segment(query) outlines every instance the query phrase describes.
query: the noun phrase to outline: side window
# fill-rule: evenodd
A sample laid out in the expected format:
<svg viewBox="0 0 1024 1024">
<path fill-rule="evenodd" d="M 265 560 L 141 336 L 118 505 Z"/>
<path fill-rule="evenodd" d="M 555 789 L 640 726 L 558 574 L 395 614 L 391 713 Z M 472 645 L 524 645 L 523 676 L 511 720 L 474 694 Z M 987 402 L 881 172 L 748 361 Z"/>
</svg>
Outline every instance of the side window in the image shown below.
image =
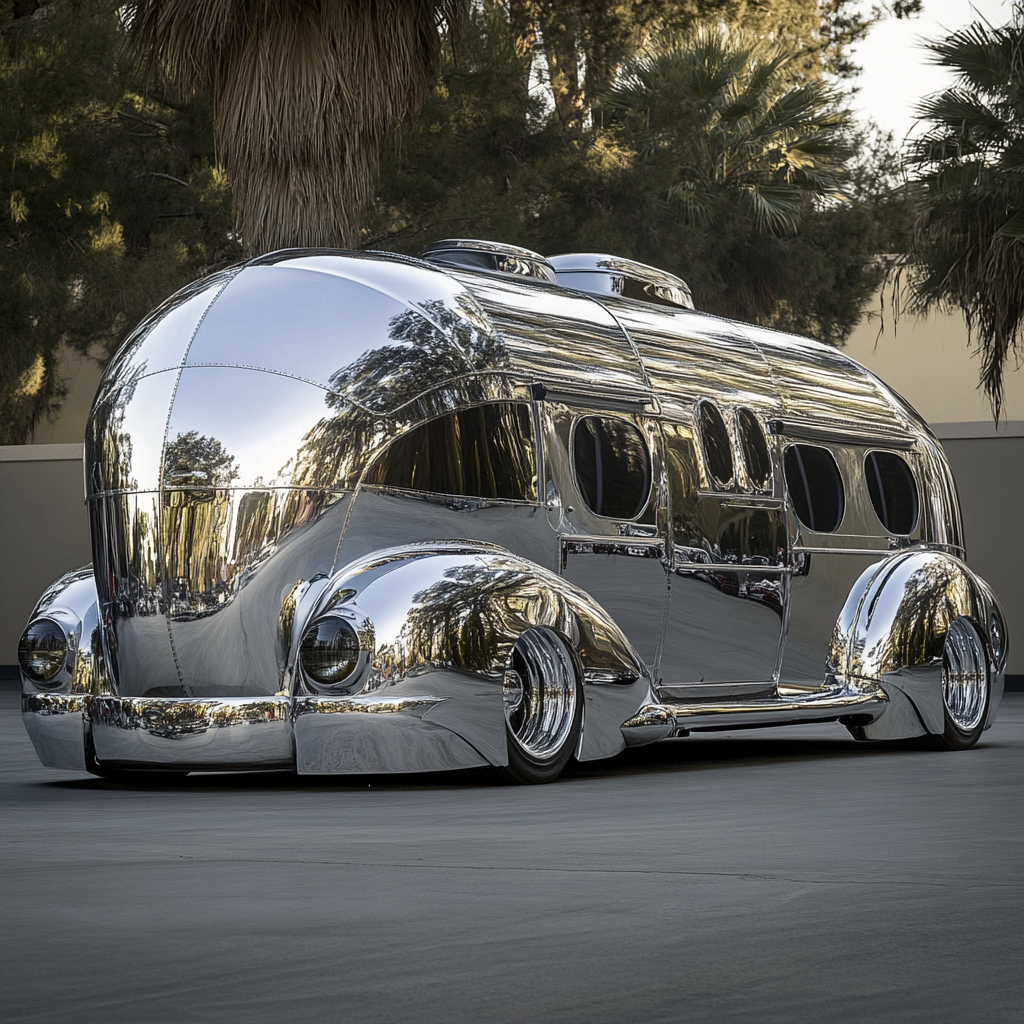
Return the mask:
<svg viewBox="0 0 1024 1024">
<path fill-rule="evenodd" d="M 718 408 L 710 402 L 701 402 L 699 409 L 698 421 L 706 467 L 714 485 L 723 488 L 731 486 L 733 479 L 733 461 L 731 444 L 725 422 Z"/>
<path fill-rule="evenodd" d="M 591 416 L 578 420 L 573 431 L 572 448 L 575 482 L 582 500 L 592 512 L 603 517 L 627 520 L 636 518 L 647 505 L 651 490 L 652 474 L 650 455 L 643 434 L 631 423 L 622 419 Z"/>
<path fill-rule="evenodd" d="M 771 459 L 764 433 L 754 414 L 749 409 L 741 408 L 736 415 L 749 485 L 754 489 L 764 491 L 770 488 L 772 469 Z"/>
<path fill-rule="evenodd" d="M 831 452 L 822 447 L 797 444 L 788 448 L 785 454 L 784 467 L 787 486 L 794 510 L 799 520 L 812 531 L 826 533 L 835 532 L 841 524 L 845 505 L 845 496 L 839 468 Z"/>
<path fill-rule="evenodd" d="M 875 451 L 869 453 L 865 460 L 865 474 L 872 503 L 879 520 L 888 532 L 897 535 L 909 535 L 917 525 L 919 509 L 918 491 L 911 469 L 902 457 L 890 452 Z"/>
<path fill-rule="evenodd" d="M 490 499 L 536 500 L 535 465 L 530 413 L 526 404 L 497 403 L 460 411 L 423 424 L 396 440 L 367 474 L 368 483 L 401 488 Z"/>
</svg>

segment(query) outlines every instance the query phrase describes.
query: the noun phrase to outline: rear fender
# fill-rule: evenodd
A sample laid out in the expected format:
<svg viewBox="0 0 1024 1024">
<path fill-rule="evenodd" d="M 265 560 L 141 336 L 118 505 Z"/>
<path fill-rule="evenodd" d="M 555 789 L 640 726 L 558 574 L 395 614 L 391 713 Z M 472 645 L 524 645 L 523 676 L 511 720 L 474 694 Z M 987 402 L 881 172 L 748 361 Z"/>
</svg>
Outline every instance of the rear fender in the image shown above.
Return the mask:
<svg viewBox="0 0 1024 1024">
<path fill-rule="evenodd" d="M 829 669 L 841 678 L 866 680 L 880 684 L 890 696 L 891 708 L 875 722 L 860 728 L 864 738 L 898 738 L 943 732 L 942 659 L 947 630 L 958 617 L 966 617 L 974 624 L 985 646 L 989 664 L 990 702 L 986 726 L 992 724 L 1003 690 L 1007 650 L 1005 621 L 992 590 L 959 559 L 943 551 L 919 549 L 891 556 L 869 567 L 856 582 L 839 618 L 830 648 Z"/>
</svg>

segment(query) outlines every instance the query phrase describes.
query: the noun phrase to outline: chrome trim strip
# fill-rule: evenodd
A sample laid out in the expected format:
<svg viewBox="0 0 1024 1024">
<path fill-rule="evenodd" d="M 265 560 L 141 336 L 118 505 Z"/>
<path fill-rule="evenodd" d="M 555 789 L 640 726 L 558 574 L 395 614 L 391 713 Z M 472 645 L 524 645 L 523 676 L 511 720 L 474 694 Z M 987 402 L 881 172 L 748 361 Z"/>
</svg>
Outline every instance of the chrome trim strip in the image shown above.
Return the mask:
<svg viewBox="0 0 1024 1024">
<path fill-rule="evenodd" d="M 615 554 L 646 558 L 659 557 L 665 546 L 665 540 L 660 538 L 632 537 L 620 540 L 604 536 L 570 535 L 559 538 L 565 553 L 586 554 Z"/>
<path fill-rule="evenodd" d="M 900 450 L 914 450 L 917 445 L 917 439 L 912 436 L 852 432 L 840 427 L 835 427 L 821 423 L 814 423 L 786 420 L 771 420 L 768 424 L 770 434 L 784 437 L 791 440 L 817 442 L 858 447 L 867 447 L 876 446 L 884 448 Z"/>
<path fill-rule="evenodd" d="M 309 714 L 340 714 L 351 713 L 374 714 L 390 714 L 405 713 L 421 717 L 432 708 L 450 699 L 446 696 L 404 696 L 384 697 L 376 695 L 337 698 L 328 696 L 301 696 L 294 699 L 294 718 Z"/>
<path fill-rule="evenodd" d="M 781 686 L 777 695 L 758 699 L 735 699 L 676 701 L 647 705 L 620 727 L 627 745 L 636 745 L 673 735 L 685 735 L 690 731 L 725 729 L 733 727 L 767 726 L 795 722 L 844 718 L 849 715 L 869 715 L 872 720 L 880 716 L 889 706 L 889 697 L 880 685 L 860 680 L 844 683 L 837 680 L 831 687 L 811 690 Z M 661 729 L 669 717 L 675 725 L 672 732 L 654 736 L 653 725 L 657 723 Z"/>
<path fill-rule="evenodd" d="M 740 572 L 752 574 L 774 574 L 781 575 L 791 572 L 790 567 L 779 565 L 753 563 L 673 561 L 672 572 Z"/>
<path fill-rule="evenodd" d="M 562 381 L 555 383 L 542 383 L 543 394 L 537 396 L 542 400 L 561 402 L 565 404 L 616 411 L 639 412 L 659 409 L 658 402 L 650 391 L 620 387 L 604 389 L 598 384 L 589 384 L 585 387 L 575 387 Z"/>
<path fill-rule="evenodd" d="M 734 508 L 773 509 L 783 509 L 785 505 L 784 499 L 767 496 L 760 496 L 753 494 L 738 494 L 733 491 L 720 491 L 700 489 L 696 494 L 696 498 L 704 500 L 717 500 Z"/>
<path fill-rule="evenodd" d="M 792 555 L 803 554 L 817 554 L 821 555 L 833 554 L 870 556 L 883 559 L 894 553 L 892 549 L 887 547 L 877 548 L 819 547 L 792 546 L 791 551 Z"/>
</svg>

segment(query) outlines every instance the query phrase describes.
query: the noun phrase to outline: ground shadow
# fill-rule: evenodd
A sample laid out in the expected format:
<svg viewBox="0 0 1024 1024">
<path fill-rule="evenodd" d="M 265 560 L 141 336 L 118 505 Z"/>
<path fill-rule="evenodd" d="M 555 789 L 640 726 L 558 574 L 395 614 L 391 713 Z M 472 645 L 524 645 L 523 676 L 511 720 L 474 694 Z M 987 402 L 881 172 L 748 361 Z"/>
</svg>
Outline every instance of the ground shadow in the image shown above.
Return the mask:
<svg viewBox="0 0 1024 1024">
<path fill-rule="evenodd" d="M 843 759 L 852 760 L 882 755 L 925 756 L 929 749 L 917 740 L 858 743 L 843 738 L 799 737 L 730 737 L 684 738 L 626 750 L 614 757 L 597 761 L 571 762 L 555 785 L 564 785 L 613 776 L 718 771 L 741 767 Z M 498 772 L 488 767 L 454 771 L 384 775 L 299 775 L 292 771 L 200 772 L 182 776 L 156 772 L 109 780 L 93 776 L 40 783 L 49 787 L 89 791 L 122 790 L 195 792 L 200 791 L 303 791 L 386 789 L 391 790 L 446 790 L 456 788 L 485 788 L 511 785 Z"/>
</svg>

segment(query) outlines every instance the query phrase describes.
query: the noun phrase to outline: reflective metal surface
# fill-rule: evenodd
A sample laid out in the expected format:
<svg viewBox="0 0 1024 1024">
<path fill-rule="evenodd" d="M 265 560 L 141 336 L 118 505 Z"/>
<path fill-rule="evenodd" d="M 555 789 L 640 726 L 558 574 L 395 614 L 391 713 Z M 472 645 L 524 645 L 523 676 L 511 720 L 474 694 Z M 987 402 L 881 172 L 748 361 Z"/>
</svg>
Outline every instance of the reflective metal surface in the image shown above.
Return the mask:
<svg viewBox="0 0 1024 1024">
<path fill-rule="evenodd" d="M 979 584 L 964 562 L 941 551 L 919 550 L 898 554 L 869 566 L 854 586 L 835 626 L 828 662 L 830 670 L 842 678 L 876 681 L 888 690 L 899 689 L 911 700 L 927 733 L 942 734 L 944 727 L 944 704 L 953 718 L 967 721 L 982 714 L 988 689 L 992 688 L 988 719 L 990 724 L 1003 689 L 1003 677 L 974 624 L 987 622 L 997 606 L 989 589 Z M 864 738 L 874 738 L 869 730 Z"/>
<path fill-rule="evenodd" d="M 81 694 L 49 694 L 24 692 L 22 696 L 22 718 L 39 760 L 44 766 L 72 770 L 87 770 L 85 740 L 86 735 L 85 704 L 88 698 Z"/>
<path fill-rule="evenodd" d="M 373 625 L 374 651 L 356 703 L 303 698 L 294 724 L 299 771 L 322 771 L 343 755 L 323 750 L 326 725 L 317 716 L 367 714 L 423 718 L 430 723 L 415 743 L 408 736 L 391 770 L 428 770 L 442 759 L 447 767 L 506 763 L 506 681 L 516 648 L 531 629 L 551 630 L 579 660 L 588 712 L 605 721 L 605 727 L 584 735 L 583 756 L 607 756 L 623 747 L 618 728 L 623 708 L 637 707 L 650 686 L 641 662 L 612 618 L 591 599 L 546 569 L 495 546 L 452 541 L 384 549 L 350 563 L 322 585 L 315 600 L 307 603 L 302 622 L 297 613 L 291 636 L 338 608 L 353 607 Z M 541 717 L 531 725 L 512 716 L 527 743 L 560 734 L 558 709 L 575 699 L 574 695 L 535 705 Z M 345 754 L 346 771 L 383 770 L 389 755 L 374 742 L 373 766 L 360 768 Z M 396 721 L 368 725 L 377 736 L 408 734 L 409 724 Z M 445 739 L 438 730 L 451 732 L 466 744 Z M 526 690 L 531 682 L 525 669 L 520 674 Z M 296 663 L 294 648 L 288 658 L 289 669 Z M 345 729 L 355 728 L 357 719 L 349 719 Z M 292 676 L 301 693 L 304 684 Z"/>
<path fill-rule="evenodd" d="M 629 746 L 639 745 L 669 736 L 684 736 L 692 731 L 713 731 L 760 725 L 778 725 L 812 721 L 859 719 L 873 720 L 888 711 L 889 698 L 881 687 L 858 681 L 842 683 L 833 680 L 830 685 L 817 688 L 780 687 L 777 692 L 758 697 L 710 700 L 706 698 L 664 702 L 645 706 L 632 718 L 623 724 L 622 731 Z"/>
<path fill-rule="evenodd" d="M 216 700 L 190 699 L 177 700 L 111 697 L 90 698 L 87 705 L 92 748 L 96 762 L 101 767 L 148 769 L 159 768 L 182 770 L 291 768 L 294 762 L 290 701 L 285 698 L 246 699 L 226 698 Z"/>
<path fill-rule="evenodd" d="M 942 685 L 943 700 L 946 710 L 956 727 L 965 733 L 976 728 L 981 721 L 986 708 L 988 681 L 985 652 L 977 632 L 967 619 L 960 617 L 952 624 L 947 632 L 943 650 Z"/>
<path fill-rule="evenodd" d="M 504 678 L 503 693 L 505 719 L 512 739 L 521 750 L 537 759 L 546 759 L 561 751 L 570 737 L 576 711 L 577 687 L 574 667 L 560 638 L 552 632 L 535 628 L 526 631 L 516 643 Z"/>
<path fill-rule="evenodd" d="M 445 239 L 430 244 L 423 250 L 423 260 L 475 269 L 490 270 L 520 276 L 537 278 L 553 283 L 557 281 L 554 269 L 549 261 L 539 254 L 525 248 L 486 240 L 464 239 Z"/>
<path fill-rule="evenodd" d="M 87 427 L 85 463 L 95 566 L 63 578 L 44 595 L 30 621 L 42 661 L 24 681 L 26 725 L 45 764 L 206 768 L 293 767 L 302 772 L 411 771 L 507 763 L 509 739 L 542 758 L 563 734 L 571 700 L 563 677 L 548 696 L 546 673 L 513 663 L 513 652 L 549 630 L 579 669 L 583 715 L 576 755 L 584 760 L 694 729 L 830 718 L 844 721 L 860 739 L 942 733 L 946 723 L 992 722 L 1001 694 L 1009 640 L 995 596 L 965 565 L 956 489 L 939 443 L 907 404 L 844 354 L 816 342 L 619 294 L 572 291 L 530 274 L 469 269 L 384 254 L 299 250 L 269 254 L 189 286 L 149 316 L 107 367 Z M 834 463 L 843 495 L 841 518 L 828 531 L 811 529 L 794 510 L 784 467 L 792 445 L 820 446 Z M 893 519 L 864 477 L 868 461 L 898 467 L 917 507 Z M 488 256 L 533 260 L 494 242 Z M 987 713 L 978 704 L 982 674 L 988 681 Z M 816 498 L 808 478 L 803 519 Z"/>
<path fill-rule="evenodd" d="M 551 257 L 550 264 L 554 269 L 557 281 L 561 286 L 603 296 L 614 296 L 693 310 L 692 294 L 686 281 L 659 269 L 631 260 L 606 254 L 574 253 Z"/>
</svg>

